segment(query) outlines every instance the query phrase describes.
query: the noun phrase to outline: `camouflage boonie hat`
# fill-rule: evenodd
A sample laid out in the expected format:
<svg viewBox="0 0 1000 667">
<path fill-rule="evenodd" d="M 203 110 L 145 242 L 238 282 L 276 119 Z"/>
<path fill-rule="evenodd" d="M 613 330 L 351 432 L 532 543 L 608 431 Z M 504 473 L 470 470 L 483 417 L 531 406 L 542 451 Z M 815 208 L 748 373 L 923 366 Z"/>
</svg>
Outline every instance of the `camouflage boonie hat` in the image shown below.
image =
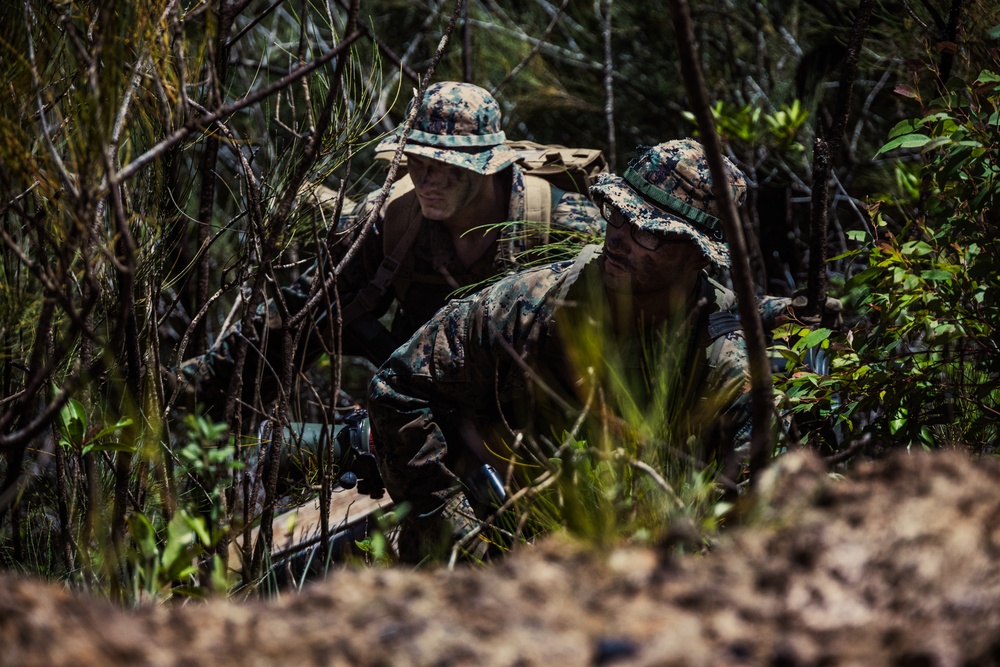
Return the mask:
<svg viewBox="0 0 1000 667">
<path fill-rule="evenodd" d="M 473 84 L 457 82 L 441 82 L 429 86 L 406 143 L 403 153 L 437 160 L 485 175 L 493 174 L 511 165 L 517 159 L 517 153 L 504 144 L 506 134 L 500 129 L 501 113 L 499 105 L 488 91 Z M 399 144 L 402 125 L 376 146 L 376 156 L 388 160 Z M 411 100 L 407 113 L 413 107 Z"/>
<path fill-rule="evenodd" d="M 701 145 L 692 139 L 670 141 L 648 148 L 626 169 L 623 175 L 601 174 L 589 191 L 599 207 L 604 200 L 617 207 L 630 223 L 655 232 L 683 234 L 690 237 L 708 258 L 719 267 L 728 267 L 730 262 L 728 248 L 723 237 L 722 222 L 718 219 L 719 209 L 712 191 L 710 170 Z M 745 175 L 730 161 L 722 157 L 729 176 L 731 194 L 736 204 L 741 205 L 746 195 Z"/>
</svg>

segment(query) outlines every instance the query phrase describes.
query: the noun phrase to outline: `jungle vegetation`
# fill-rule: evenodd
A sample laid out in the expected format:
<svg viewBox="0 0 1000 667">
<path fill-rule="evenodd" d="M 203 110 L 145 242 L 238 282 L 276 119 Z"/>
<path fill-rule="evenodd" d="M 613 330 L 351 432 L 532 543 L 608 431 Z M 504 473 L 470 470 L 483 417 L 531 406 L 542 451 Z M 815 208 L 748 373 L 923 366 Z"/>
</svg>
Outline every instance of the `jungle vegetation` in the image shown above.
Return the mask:
<svg viewBox="0 0 1000 667">
<path fill-rule="evenodd" d="M 274 477 L 267 479 L 260 545 L 246 544 L 243 582 L 226 570 L 228 544 L 248 524 L 245 473 L 261 420 L 335 422 L 342 399 L 369 370 L 339 356 L 335 340 L 319 366 L 305 371 L 287 363 L 277 400 L 242 407 L 233 398 L 218 416 L 185 405 L 170 376 L 180 362 L 211 349 L 225 324 L 243 321 L 316 259 L 335 252 L 334 222 L 348 204 L 381 187 L 388 170 L 370 154 L 375 141 L 400 123 L 413 90 L 433 80 L 468 80 L 492 91 L 502 106 L 509 138 L 602 149 L 613 171 L 623 170 L 637 147 L 686 136 L 713 137 L 749 177 L 749 199 L 739 212 L 748 272 L 733 285 L 776 295 L 808 295 L 807 311 L 826 293 L 843 300 L 843 322 L 834 327 L 790 321 L 770 337 L 775 402 L 787 426 L 766 453 L 808 445 L 838 465 L 902 448 L 964 448 L 972 455 L 993 455 L 1000 440 L 1000 244 L 1000 10 L 991 0 L 712 0 L 664 5 L 662 12 L 636 0 L 140 0 L 134 2 L 17 0 L 0 17 L 0 521 L 0 564 L 103 592 L 120 601 L 226 591 L 260 577 L 279 493 Z M 711 468 L 689 463 L 655 470 L 615 444 L 616 455 L 579 458 L 579 501 L 607 511 L 588 531 L 633 539 L 657 539 L 652 526 L 684 518 L 710 533 L 724 512 Z M 287 311 L 279 298 L 282 349 L 293 351 L 311 318 Z M 327 461 L 311 477 L 309 490 L 328 498 L 337 473 Z M 695 52 L 679 49 L 677 11 L 689 12 Z M 707 94 L 702 101 L 685 80 L 685 67 L 700 71 Z M 228 395 L 238 397 L 253 379 L 235 374 Z M 315 308 L 329 307 L 336 294 L 320 295 Z M 573 524 L 558 512 L 544 520 Z"/>
</svg>

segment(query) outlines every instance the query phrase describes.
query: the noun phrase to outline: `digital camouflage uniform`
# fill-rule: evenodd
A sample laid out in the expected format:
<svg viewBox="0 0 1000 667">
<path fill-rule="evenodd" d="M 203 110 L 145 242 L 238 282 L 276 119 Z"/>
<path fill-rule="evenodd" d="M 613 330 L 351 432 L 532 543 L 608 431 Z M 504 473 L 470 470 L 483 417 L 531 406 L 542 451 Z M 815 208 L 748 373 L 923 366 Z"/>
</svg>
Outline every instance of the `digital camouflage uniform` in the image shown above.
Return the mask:
<svg viewBox="0 0 1000 667">
<path fill-rule="evenodd" d="M 512 276 L 469 298 L 451 302 L 390 357 L 370 385 L 368 408 L 380 467 L 388 491 L 395 501 L 408 501 L 430 527 L 436 519 L 452 526 L 426 529 L 459 535 L 467 530 L 454 515 L 463 462 L 472 450 L 506 454 L 518 431 L 533 437 L 558 437 L 576 420 L 591 385 L 582 369 L 590 369 L 613 408 L 620 389 L 610 378 L 649 378 L 647 371 L 681 367 L 680 378 L 692 389 L 657 407 L 687 426 L 681 433 L 700 433 L 702 441 L 720 453 L 735 448 L 750 437 L 747 354 L 741 330 L 711 336 L 712 315 L 733 309 L 733 294 L 703 276 L 688 309 L 672 320 L 622 338 L 609 330 L 608 303 L 601 279 L 600 247 L 588 247 L 575 263 L 566 262 Z M 714 264 L 727 267 L 729 261 L 701 147 L 694 141 L 669 142 L 648 150 L 622 176 L 602 175 L 590 191 L 596 202 L 614 204 L 633 225 L 655 232 L 687 235 Z M 727 161 L 735 201 L 741 202 L 746 193 L 742 173 Z M 642 404 L 659 396 L 633 381 L 630 399 Z M 604 345 L 587 347 L 587 340 L 604 340 Z"/>
<path fill-rule="evenodd" d="M 458 433 L 462 420 L 471 419 L 482 431 L 494 432 L 497 425 L 548 435 L 572 424 L 585 396 L 579 396 L 579 366 L 572 358 L 580 346 L 577 339 L 605 340 L 607 357 L 593 362 L 612 363 L 620 368 L 642 370 L 646 356 L 639 336 L 619 340 L 602 326 L 601 308 L 606 309 L 596 260 L 601 248 L 590 245 L 581 256 L 579 271 L 573 271 L 574 261 L 521 272 L 469 298 L 452 301 L 391 357 L 372 382 L 369 397 L 369 414 L 376 438 L 380 468 L 389 493 L 397 500 L 410 500 L 420 512 L 432 511 L 459 481 L 449 466 L 449 432 Z M 749 411 L 744 390 L 747 362 L 742 331 L 729 332 L 716 342 L 708 338 L 707 315 L 734 306 L 733 293 L 705 278 L 702 285 L 705 307 L 693 319 L 699 323 L 689 347 L 705 359 L 702 395 L 738 389 L 724 409 L 731 441 L 740 441 L 749 435 Z M 565 412 L 534 385 L 538 378 L 561 393 L 573 409 Z M 495 450 L 504 448 L 498 443 L 489 444 Z M 681 333 L 664 326 L 662 332 Z"/>
<path fill-rule="evenodd" d="M 525 252 L 549 240 L 564 240 L 571 236 L 600 234 L 604 226 L 598 211 L 584 194 L 559 190 L 537 177 L 525 174 L 517 164 L 518 154 L 503 143 L 506 137 L 500 127 L 500 108 L 486 90 L 472 84 L 445 82 L 429 86 L 404 150 L 405 154 L 431 158 L 485 175 L 496 174 L 509 186 L 508 220 L 494 248 L 468 268 L 459 260 L 449 234 L 441 224 L 423 218 L 408 175 L 398 180 L 360 248 L 341 272 L 337 289 L 344 307 L 372 280 L 385 256 L 383 231 L 390 225 L 420 224 L 406 261 L 387 290 L 371 303 L 367 315 L 344 332 L 344 353 L 366 356 L 377 366 L 431 316 L 459 289 L 479 285 L 520 268 L 526 259 L 539 260 Z M 236 345 L 243 332 L 235 326 L 225 333 L 209 353 L 183 363 L 180 373 L 191 393 L 208 406 L 222 405 L 234 363 Z M 265 398 L 271 398 L 276 382 L 272 373 L 283 365 L 275 343 L 267 343 L 268 331 L 281 327 L 273 301 L 267 316 L 262 308 L 246 336 L 249 344 L 244 376 L 261 378 L 259 382 L 245 382 L 247 392 L 259 387 Z M 300 344 L 301 364 L 307 366 L 323 352 L 321 341 L 330 339 L 330 324 L 335 318 L 320 311 L 307 339 Z M 313 282 L 321 272 L 316 265 L 281 292 L 291 313 L 295 313 L 306 304 Z M 360 225 L 375 198 L 376 192 L 340 220 L 338 249 L 345 250 L 360 232 Z M 543 189 L 551 198 L 549 221 L 529 221 L 526 194 L 530 188 Z M 389 158 L 400 141 L 399 129 L 376 147 L 377 157 Z M 398 303 L 389 335 L 376 320 L 386 314 L 393 302 Z M 263 377 L 258 360 L 266 357 Z"/>
</svg>

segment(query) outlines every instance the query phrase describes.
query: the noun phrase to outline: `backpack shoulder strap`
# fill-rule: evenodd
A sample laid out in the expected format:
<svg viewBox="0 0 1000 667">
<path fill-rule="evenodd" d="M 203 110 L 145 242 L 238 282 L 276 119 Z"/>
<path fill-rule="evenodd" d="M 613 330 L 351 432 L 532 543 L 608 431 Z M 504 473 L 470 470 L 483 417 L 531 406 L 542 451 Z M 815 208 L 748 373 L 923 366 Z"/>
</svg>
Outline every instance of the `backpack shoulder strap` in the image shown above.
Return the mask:
<svg viewBox="0 0 1000 667">
<path fill-rule="evenodd" d="M 384 255 L 387 257 L 399 248 L 405 252 L 412 243 L 412 238 L 408 244 L 401 244 L 412 226 L 413 218 L 410 214 L 415 201 L 414 187 L 408 174 L 398 180 L 391 188 L 383 208 L 382 232 Z"/>
<path fill-rule="evenodd" d="M 713 341 L 728 334 L 743 329 L 738 314 L 727 311 L 718 311 L 710 314 L 708 318 L 708 333 L 709 339 Z"/>
<path fill-rule="evenodd" d="M 549 240 L 549 231 L 554 205 L 553 200 L 555 193 L 555 189 L 546 179 L 525 174 L 524 178 L 525 188 L 525 212 L 524 219 L 527 221 L 543 223 L 539 230 L 540 234 L 532 235 L 532 246 L 547 244 Z"/>
<path fill-rule="evenodd" d="M 359 291 L 354 300 L 343 309 L 342 316 L 344 325 L 351 323 L 364 313 L 372 310 L 380 297 L 384 295 L 409 255 L 410 250 L 421 227 L 422 219 L 421 215 L 413 215 L 413 208 L 416 204 L 412 181 L 406 177 L 393 185 L 384 207 L 383 227 L 382 231 L 384 256 L 371 281 Z"/>
<path fill-rule="evenodd" d="M 603 246 L 595 244 L 590 244 L 583 248 L 568 270 L 565 278 L 556 295 L 557 302 L 562 302 L 566 300 L 570 289 L 576 281 L 583 270 L 589 263 L 599 257 L 603 250 Z"/>
<path fill-rule="evenodd" d="M 709 366 L 713 367 L 717 366 L 725 344 L 727 334 L 742 330 L 742 325 L 737 314 L 727 311 L 718 311 L 708 315 L 708 337 L 711 344 L 707 355 Z"/>
</svg>

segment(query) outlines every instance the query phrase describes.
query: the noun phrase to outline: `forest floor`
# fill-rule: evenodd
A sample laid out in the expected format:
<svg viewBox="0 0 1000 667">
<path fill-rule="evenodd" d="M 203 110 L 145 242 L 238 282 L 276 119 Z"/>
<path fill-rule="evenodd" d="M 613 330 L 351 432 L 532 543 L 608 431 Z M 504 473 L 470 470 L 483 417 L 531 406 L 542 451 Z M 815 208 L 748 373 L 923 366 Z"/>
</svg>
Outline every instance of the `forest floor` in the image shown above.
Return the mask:
<svg viewBox="0 0 1000 667">
<path fill-rule="evenodd" d="M 600 552 L 553 537 L 484 568 L 433 569 L 361 568 L 338 571 L 298 593 L 240 604 L 223 600 L 123 610 L 50 584 L 0 576 L 0 664 L 30 667 L 156 665 L 216 666 L 385 665 L 561 666 L 566 665 L 893 665 L 897 666 L 1000 665 L 1000 464 L 993 460 L 972 461 L 958 452 L 900 455 L 884 462 L 860 465 L 842 480 L 827 474 L 815 457 L 791 453 L 761 480 L 762 500 L 743 526 L 728 528 L 707 555 L 676 556 L 676 548 L 624 548 Z"/>
</svg>

